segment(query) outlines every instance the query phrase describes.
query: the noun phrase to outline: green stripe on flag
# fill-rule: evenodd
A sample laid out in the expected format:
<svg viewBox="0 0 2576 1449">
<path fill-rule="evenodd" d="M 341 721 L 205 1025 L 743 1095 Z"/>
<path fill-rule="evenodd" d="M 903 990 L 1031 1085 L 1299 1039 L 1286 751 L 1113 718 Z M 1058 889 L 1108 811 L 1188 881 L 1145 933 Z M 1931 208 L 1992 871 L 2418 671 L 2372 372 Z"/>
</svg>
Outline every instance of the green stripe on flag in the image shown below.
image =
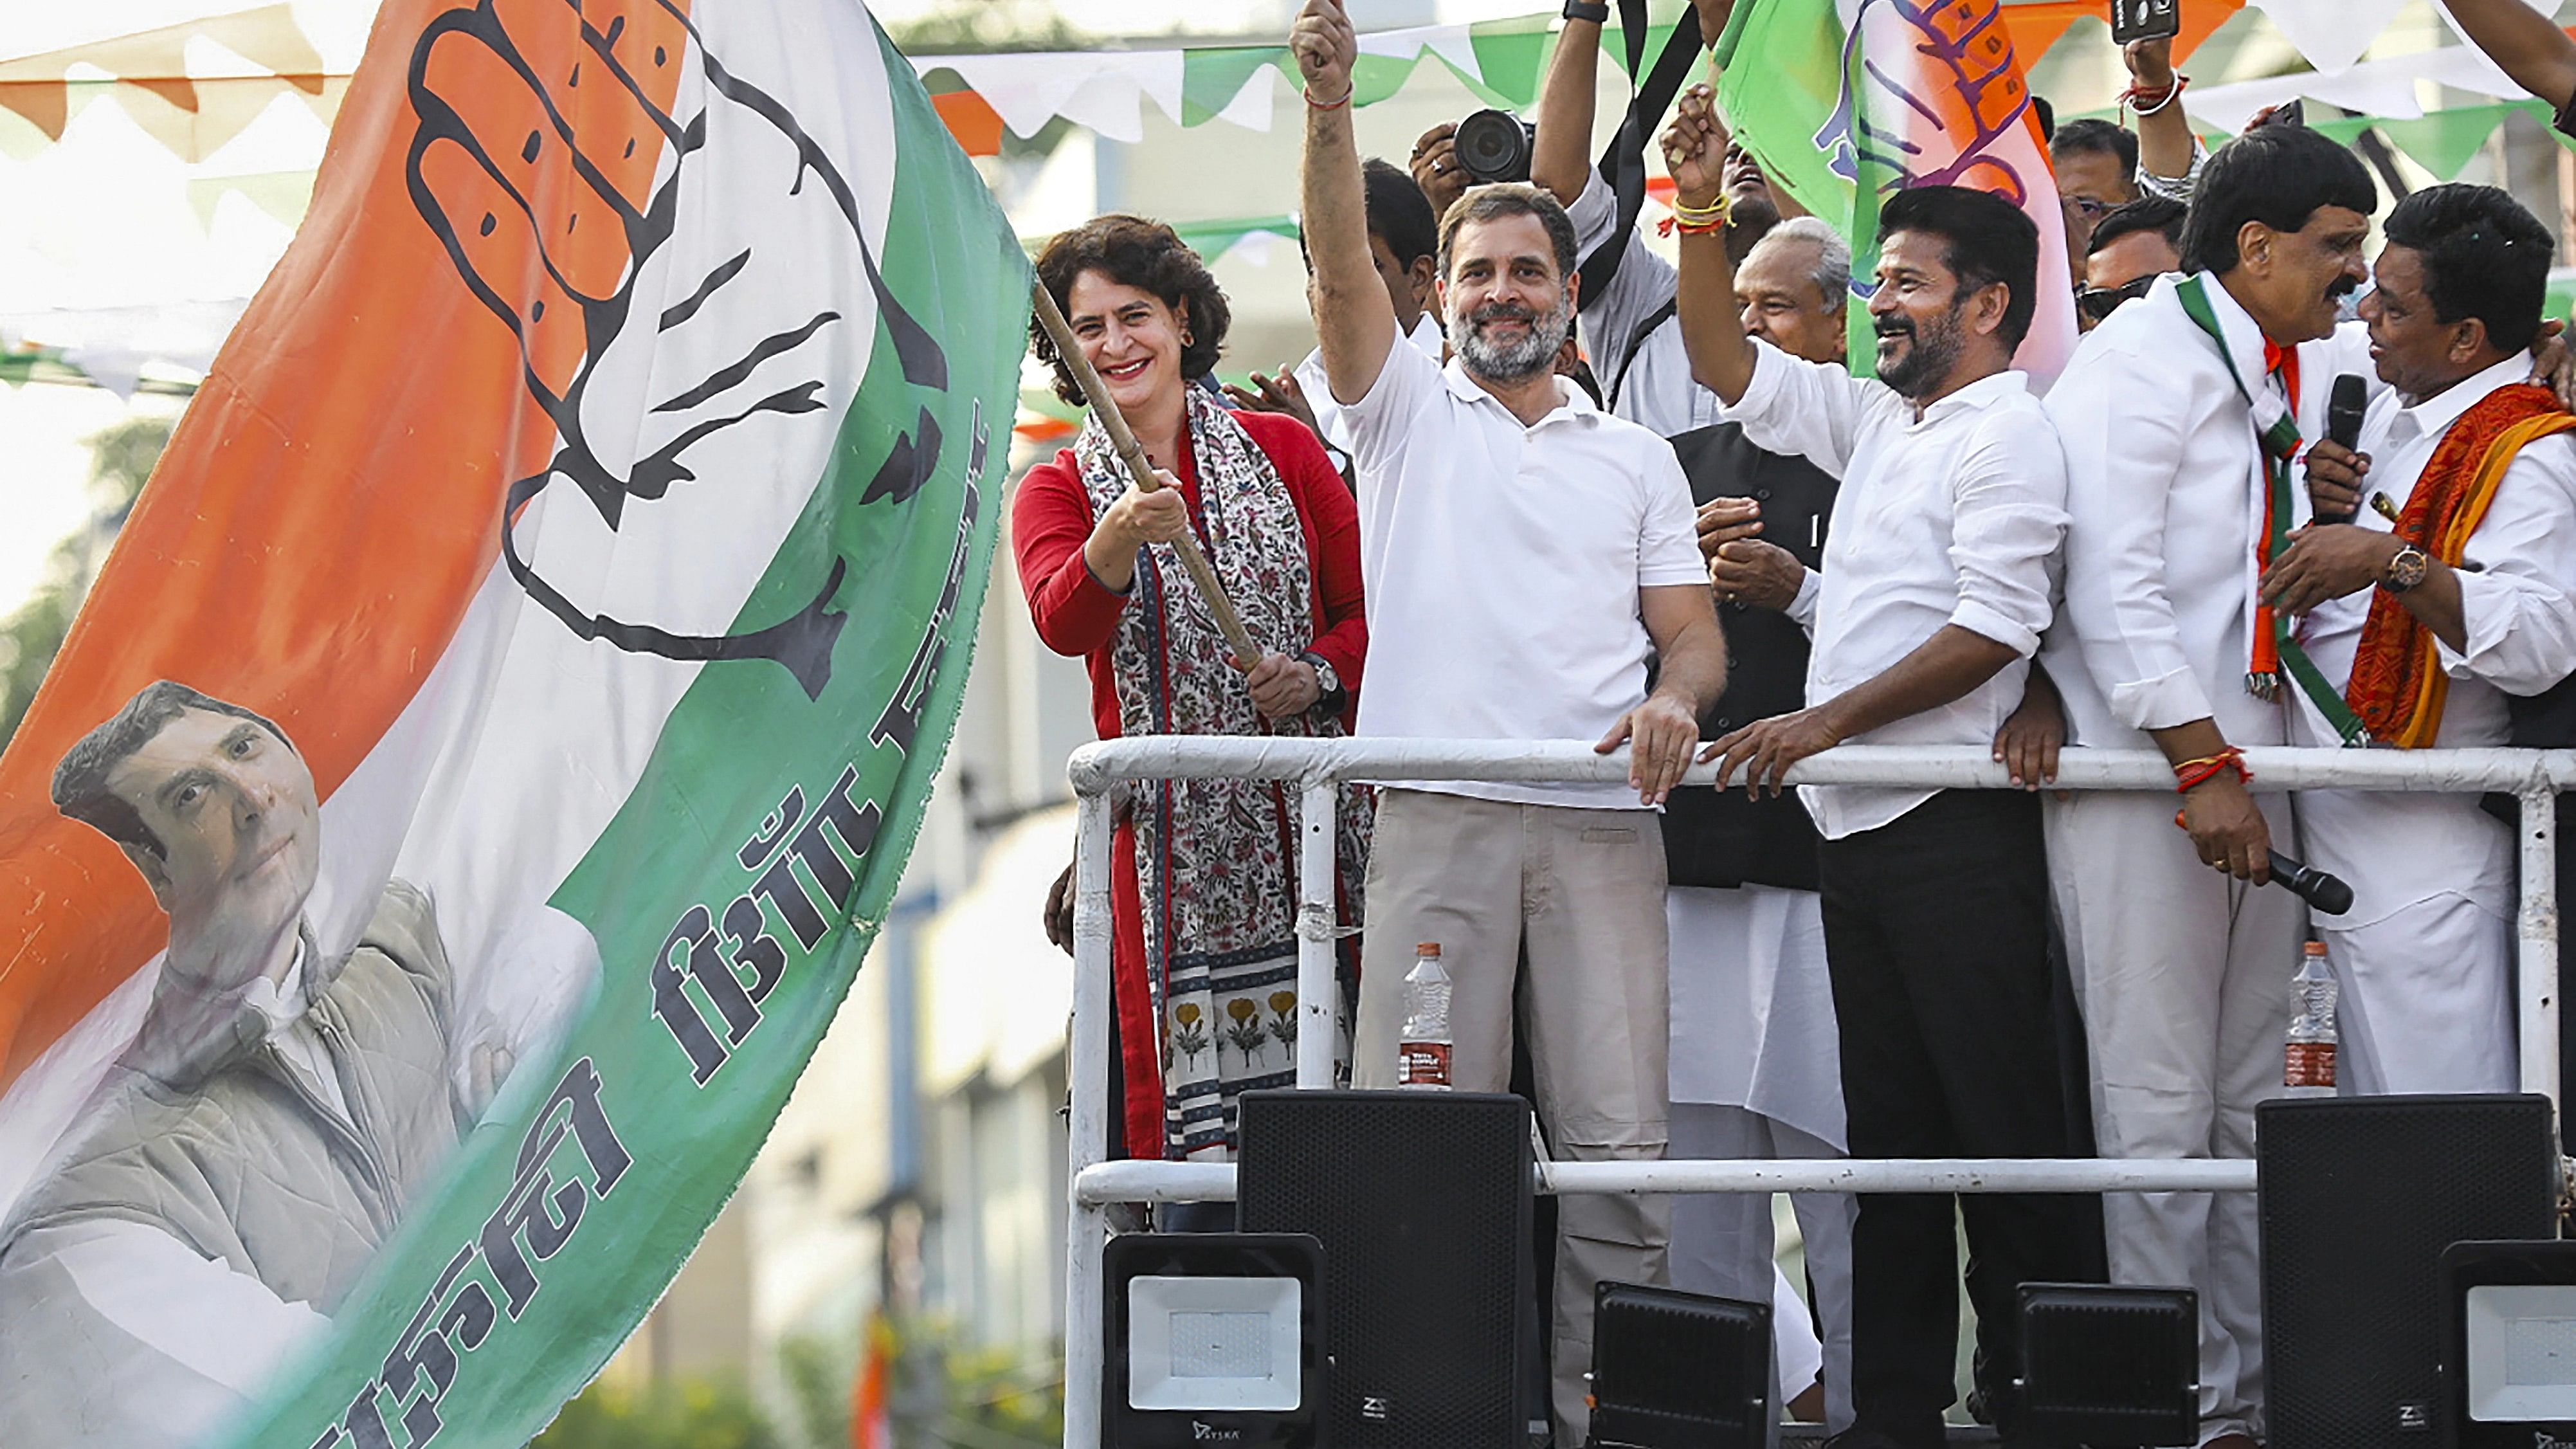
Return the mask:
<svg viewBox="0 0 2576 1449">
<path fill-rule="evenodd" d="M 1549 20 L 1541 15 L 1471 24 L 1469 30 L 1470 45 L 1478 63 L 1484 86 L 1518 110 L 1534 106 L 1546 59 L 1552 51 L 1553 33 Z"/>
<path fill-rule="evenodd" d="M 604 979 L 555 1062 L 521 1064 L 500 1107 L 476 1129 L 337 1314 L 329 1340 L 229 1442 L 239 1449 L 520 1445 L 537 1432 L 628 1336 L 734 1190 L 839 1004 L 891 902 L 955 721 L 992 554 L 1027 315 L 1028 266 L 980 178 L 949 140 L 904 61 L 880 35 L 896 120 L 896 174 L 880 261 L 886 287 L 940 344 L 949 370 L 944 389 L 908 384 L 884 323 L 826 474 L 739 615 L 740 627 L 794 613 L 837 558 L 849 566 L 832 606 L 846 612 L 828 685 L 816 700 L 768 660 L 705 665 L 669 715 L 638 785 L 550 903 L 585 924 L 600 945 Z M 695 980 L 678 996 L 722 1054 L 700 1083 L 656 983 L 656 963 L 690 964 L 697 938 L 735 985 L 768 983 L 746 1023 Z M 865 496 L 898 432 L 914 433 L 925 408 L 945 441 L 936 467 L 906 499 Z M 754 848 L 792 787 L 802 826 L 778 827 L 767 854 Z M 631 1159 L 610 1182 L 602 1160 Z"/>
<path fill-rule="evenodd" d="M 1266 65 L 1278 70 L 1293 84 L 1297 84 L 1297 71 L 1288 49 L 1283 46 L 1244 46 L 1184 50 L 1183 55 L 1183 125 L 1195 127 L 1215 118 L 1237 97 L 1246 81 Z"/>
</svg>

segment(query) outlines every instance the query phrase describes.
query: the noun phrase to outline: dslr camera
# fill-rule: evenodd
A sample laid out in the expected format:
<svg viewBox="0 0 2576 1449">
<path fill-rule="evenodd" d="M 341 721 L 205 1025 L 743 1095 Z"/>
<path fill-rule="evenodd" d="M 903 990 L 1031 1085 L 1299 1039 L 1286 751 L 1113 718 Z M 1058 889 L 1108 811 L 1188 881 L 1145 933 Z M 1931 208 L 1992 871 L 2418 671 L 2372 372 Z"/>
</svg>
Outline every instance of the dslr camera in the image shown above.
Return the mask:
<svg viewBox="0 0 2576 1449">
<path fill-rule="evenodd" d="M 1453 153 L 1462 172 L 1475 184 L 1529 181 L 1535 126 L 1509 111 L 1487 108 L 1471 114 L 1459 123 L 1452 138 Z"/>
</svg>

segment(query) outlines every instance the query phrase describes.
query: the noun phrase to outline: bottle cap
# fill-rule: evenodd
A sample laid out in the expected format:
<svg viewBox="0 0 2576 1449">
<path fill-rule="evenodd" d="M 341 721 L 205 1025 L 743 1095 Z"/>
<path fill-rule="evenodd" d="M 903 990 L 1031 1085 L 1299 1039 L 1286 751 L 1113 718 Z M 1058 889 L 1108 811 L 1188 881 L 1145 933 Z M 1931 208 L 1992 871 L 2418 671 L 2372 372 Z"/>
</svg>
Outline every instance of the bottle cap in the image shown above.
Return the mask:
<svg viewBox="0 0 2576 1449">
<path fill-rule="evenodd" d="M 1441 948 L 1438 942 L 1425 942 L 1417 945 L 1417 955 L 1440 956 Z"/>
<path fill-rule="evenodd" d="M 2308 956 L 2323 957 L 2326 953 L 2326 946 L 2321 940 L 2308 940 L 2304 945 L 2304 954 Z"/>
</svg>

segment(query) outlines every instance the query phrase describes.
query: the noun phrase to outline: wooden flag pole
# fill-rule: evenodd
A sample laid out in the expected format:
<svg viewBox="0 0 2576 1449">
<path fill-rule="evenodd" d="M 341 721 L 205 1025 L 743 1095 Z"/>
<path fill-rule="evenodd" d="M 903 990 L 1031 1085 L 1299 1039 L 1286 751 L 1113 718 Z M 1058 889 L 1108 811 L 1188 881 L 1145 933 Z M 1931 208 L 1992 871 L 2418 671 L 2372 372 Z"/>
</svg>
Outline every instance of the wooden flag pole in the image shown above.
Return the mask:
<svg viewBox="0 0 2576 1449">
<path fill-rule="evenodd" d="M 1139 491 L 1152 492 L 1163 486 L 1104 383 L 1081 350 L 1066 319 L 1042 281 L 1032 281 L 1032 303 L 1044 329 L 1085 396 Z M 1264 653 L 1252 639 L 1216 578 L 1194 535 L 1186 532 L 1172 544 L 1189 576 L 1208 605 L 1237 663 L 1247 670 L 1258 664 Z"/>
</svg>

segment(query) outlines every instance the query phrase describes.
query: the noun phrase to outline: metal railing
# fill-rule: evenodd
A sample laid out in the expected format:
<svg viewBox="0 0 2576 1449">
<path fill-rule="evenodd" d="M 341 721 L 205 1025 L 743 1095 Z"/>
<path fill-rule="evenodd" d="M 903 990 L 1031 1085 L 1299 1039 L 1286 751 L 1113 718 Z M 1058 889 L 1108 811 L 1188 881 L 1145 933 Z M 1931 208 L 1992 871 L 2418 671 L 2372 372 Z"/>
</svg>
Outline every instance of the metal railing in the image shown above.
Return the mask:
<svg viewBox="0 0 2576 1449">
<path fill-rule="evenodd" d="M 1071 1081 L 1064 1442 L 1068 1449 L 1097 1449 L 1102 1419 L 1103 1247 L 1110 1203 L 1233 1200 L 1233 1165 L 1106 1159 L 1111 995 L 1111 789 L 1120 782 L 1217 778 L 1291 781 L 1299 788 L 1297 1086 L 1330 1086 L 1335 966 L 1334 808 L 1345 782 L 1464 780 L 1528 783 L 1626 783 L 1626 756 L 1599 756 L 1587 743 L 1162 736 L 1106 741 L 1076 750 L 1067 771 L 1079 801 L 1075 888 L 1075 986 L 1069 1069 Z M 2476 750 L 2418 751 L 2257 748 L 2244 752 L 2258 792 L 2335 787 L 2397 792 L 2512 793 L 2520 799 L 2518 956 L 2520 1072 L 2524 1090 L 2558 1098 L 2558 1008 L 2555 795 L 2576 786 L 2576 751 Z M 2253 1191 L 2256 1165 L 2249 1159 L 1841 1160 L 1541 1163 L 1537 1190 L 1553 1193 L 1803 1192 Z M 1789 773 L 1793 783 L 1941 788 L 2008 788 L 2007 772 L 1979 747 L 1844 747 L 1807 759 Z M 2149 750 L 2065 750 L 2054 789 L 2172 791 L 2169 763 Z M 1687 784 L 1711 784 L 1714 767 L 1694 766 Z"/>
</svg>

